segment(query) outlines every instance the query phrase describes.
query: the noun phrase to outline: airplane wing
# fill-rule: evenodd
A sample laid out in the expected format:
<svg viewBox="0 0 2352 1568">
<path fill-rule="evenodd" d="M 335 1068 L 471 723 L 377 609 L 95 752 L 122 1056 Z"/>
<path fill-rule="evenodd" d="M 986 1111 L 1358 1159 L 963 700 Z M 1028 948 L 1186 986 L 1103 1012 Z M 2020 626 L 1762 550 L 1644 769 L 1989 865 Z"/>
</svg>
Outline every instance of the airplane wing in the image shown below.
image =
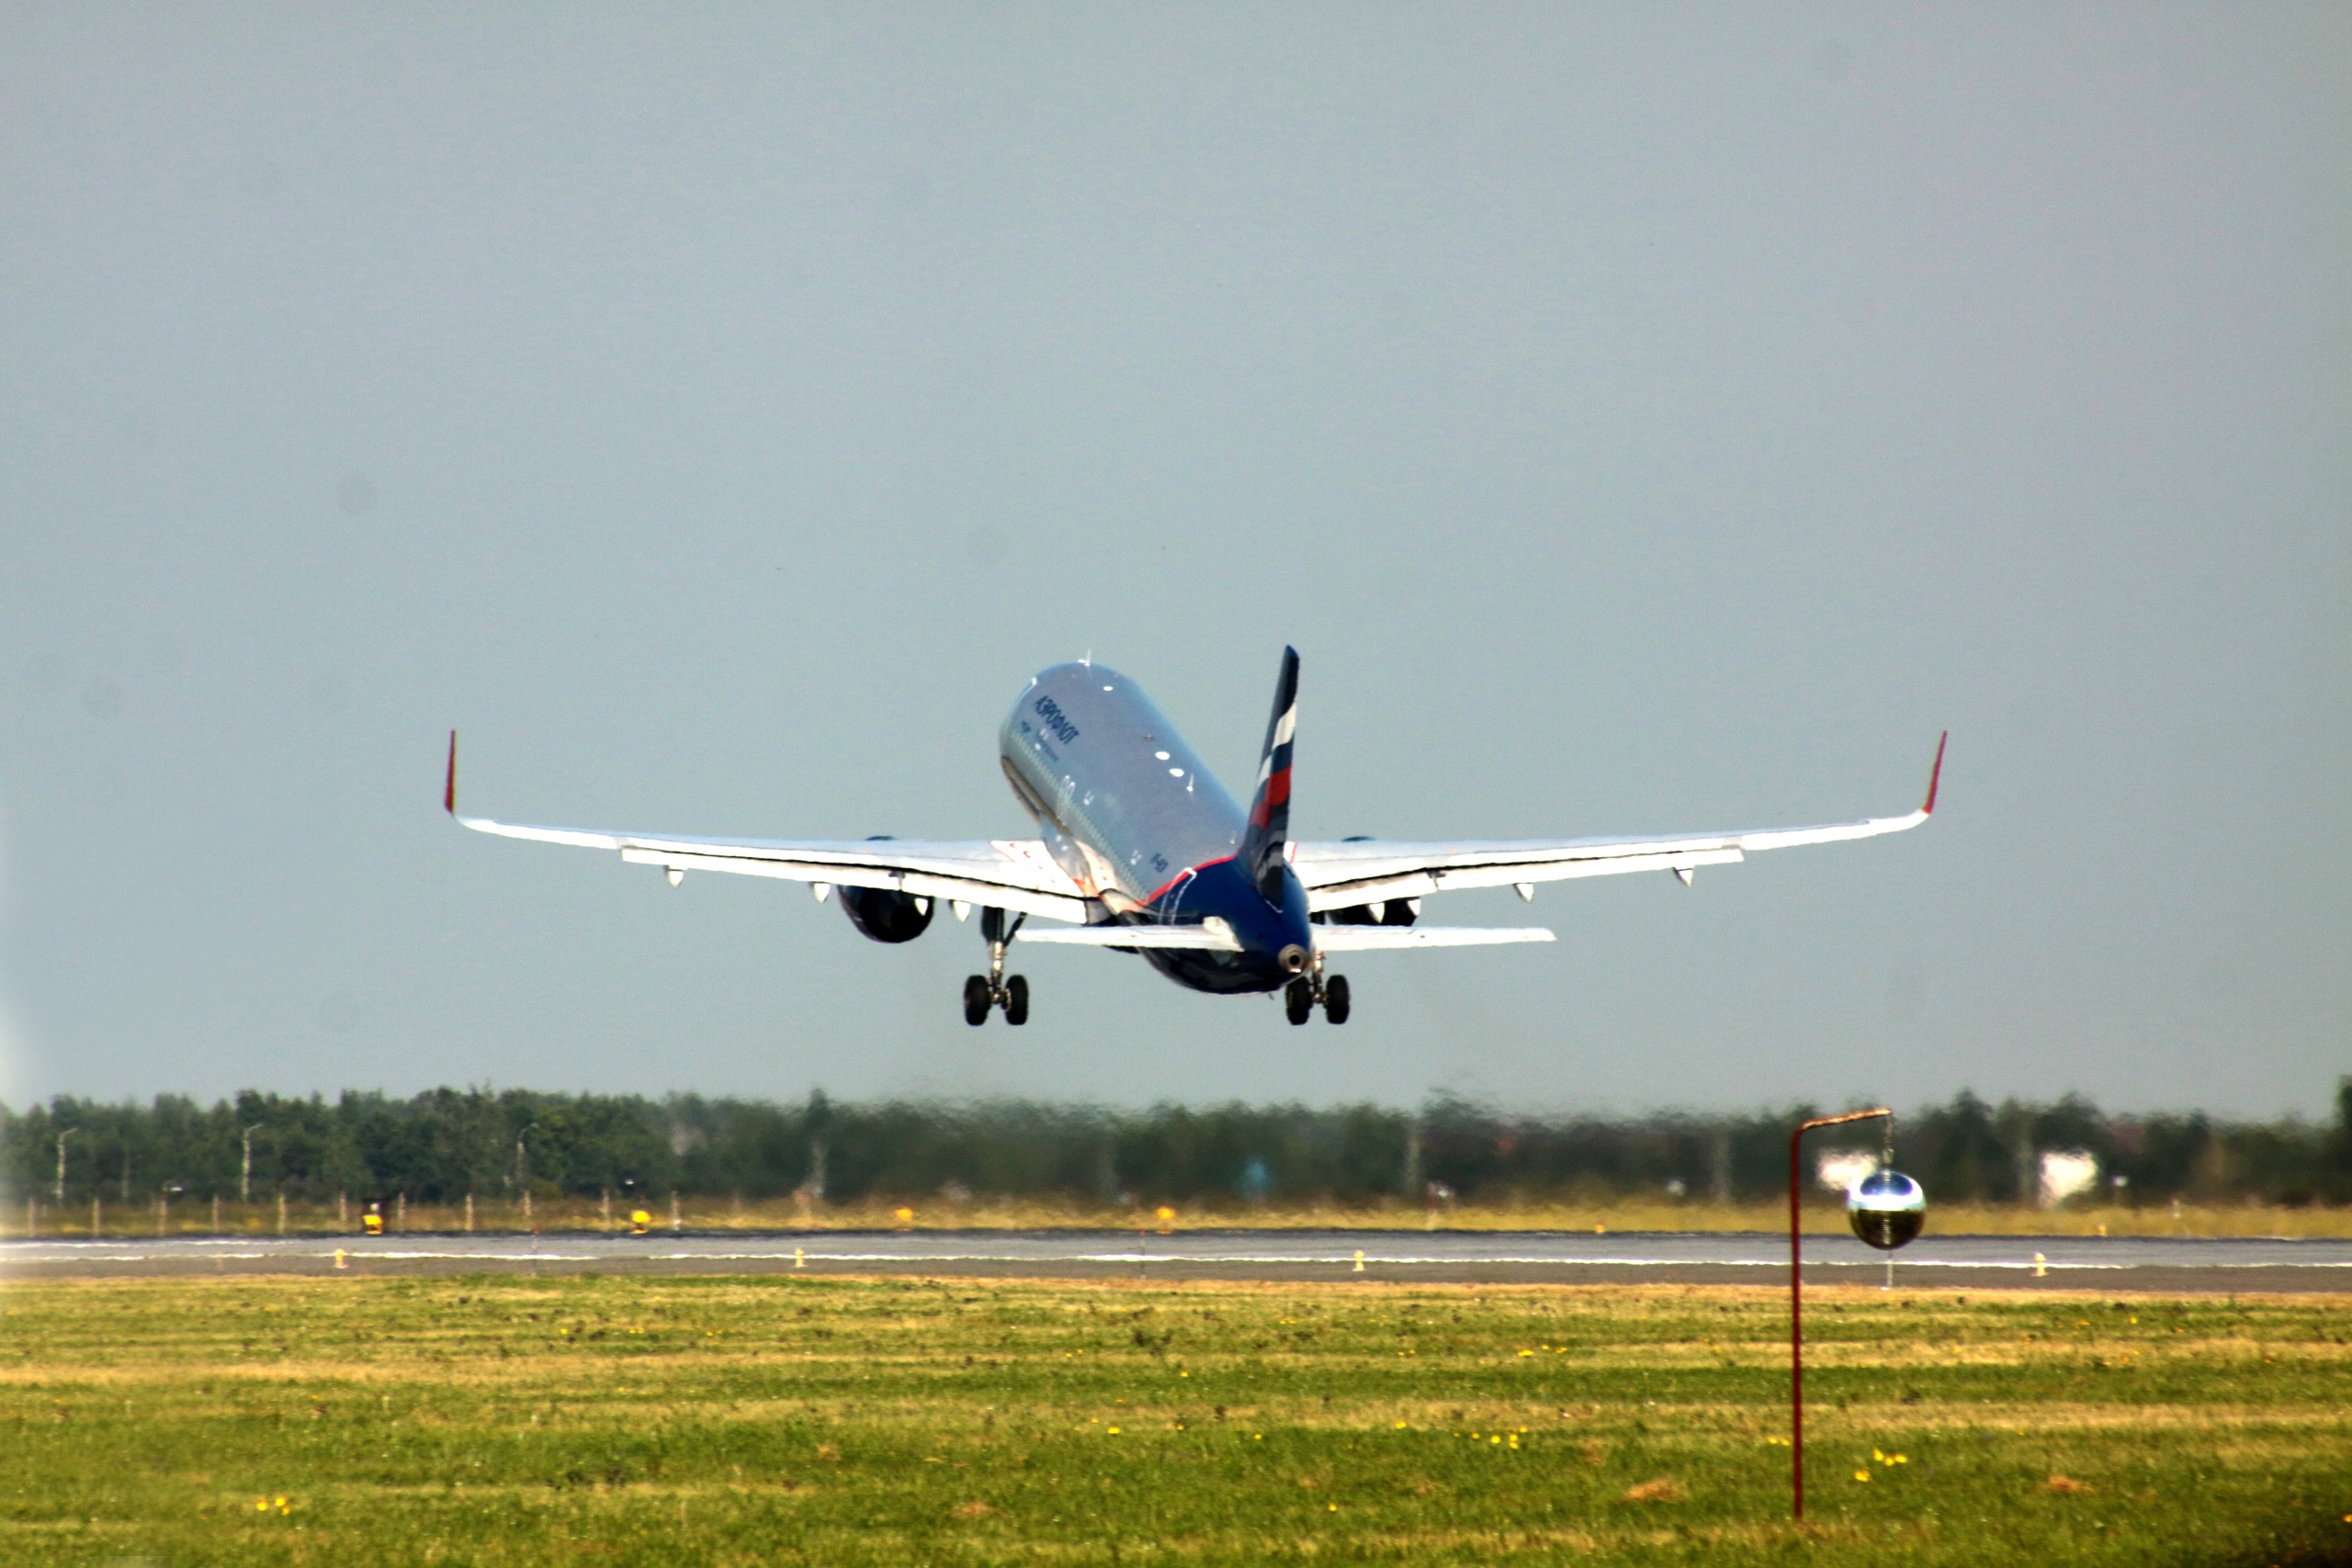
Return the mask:
<svg viewBox="0 0 2352 1568">
<path fill-rule="evenodd" d="M 1698 867 L 1737 863 L 1754 852 L 1867 838 L 1917 828 L 1933 814 L 1946 737 L 1939 739 L 1926 800 L 1920 808 L 1903 816 L 1808 827 L 1634 838 L 1594 838 L 1555 840 L 1401 841 L 1370 840 L 1296 843 L 1291 863 L 1317 912 L 1347 908 L 1456 889 L 1514 885 L 1528 898 L 1537 882 L 1655 870 L 1670 871 L 1687 884 Z M 1317 926 L 1318 945 L 1338 932 L 1415 928 Z"/>
<path fill-rule="evenodd" d="M 921 840 L 885 839 L 842 840 L 718 839 L 512 824 L 455 813 L 455 739 L 444 807 L 468 829 L 498 836 L 616 852 L 624 863 L 663 867 L 675 880 L 690 870 L 748 874 L 832 886 L 886 889 L 1080 922 L 1102 913 L 1036 840 Z"/>
</svg>

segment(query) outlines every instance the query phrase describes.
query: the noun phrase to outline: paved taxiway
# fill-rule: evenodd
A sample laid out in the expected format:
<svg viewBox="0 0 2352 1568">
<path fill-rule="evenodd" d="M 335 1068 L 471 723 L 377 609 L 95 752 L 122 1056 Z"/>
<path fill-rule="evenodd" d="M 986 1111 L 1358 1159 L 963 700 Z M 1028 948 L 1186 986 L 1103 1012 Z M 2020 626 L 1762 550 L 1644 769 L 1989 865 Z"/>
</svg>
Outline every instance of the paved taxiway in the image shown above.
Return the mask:
<svg viewBox="0 0 2352 1568">
<path fill-rule="evenodd" d="M 1786 1239 L 1768 1234 L 1295 1231 L 1222 1231 L 1160 1234 L 1129 1232 L 675 1233 L 661 1230 L 643 1237 L 588 1234 L 182 1238 L 91 1242 L 25 1240 L 0 1243 L 0 1278 L 222 1274 L 316 1274 L 342 1268 L 360 1272 L 723 1273 L 791 1272 L 910 1276 L 1374 1280 L 1430 1282 L 1773 1284 L 1786 1278 Z M 1928 1236 L 1897 1256 L 1895 1280 L 1903 1287 L 2181 1292 L 2352 1292 L 2352 1240 Z M 1806 1279 L 1820 1283 L 1878 1284 L 1883 1278 L 1883 1258 L 1846 1236 L 1817 1235 L 1805 1238 Z"/>
</svg>

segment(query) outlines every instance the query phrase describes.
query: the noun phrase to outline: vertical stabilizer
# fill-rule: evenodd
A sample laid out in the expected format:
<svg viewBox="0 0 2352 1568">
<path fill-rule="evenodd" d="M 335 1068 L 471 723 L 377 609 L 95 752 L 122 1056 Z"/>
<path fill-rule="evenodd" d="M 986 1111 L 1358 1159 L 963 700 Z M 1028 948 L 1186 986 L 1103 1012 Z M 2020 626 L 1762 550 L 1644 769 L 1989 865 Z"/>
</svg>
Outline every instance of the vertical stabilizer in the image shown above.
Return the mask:
<svg viewBox="0 0 2352 1568">
<path fill-rule="evenodd" d="M 1299 660 L 1295 649 L 1285 647 L 1246 830 L 1237 859 L 1253 885 L 1265 892 L 1271 880 L 1276 886 L 1267 897 L 1279 899 L 1279 882 L 1288 834 L 1294 736 L 1295 728 Z"/>
</svg>

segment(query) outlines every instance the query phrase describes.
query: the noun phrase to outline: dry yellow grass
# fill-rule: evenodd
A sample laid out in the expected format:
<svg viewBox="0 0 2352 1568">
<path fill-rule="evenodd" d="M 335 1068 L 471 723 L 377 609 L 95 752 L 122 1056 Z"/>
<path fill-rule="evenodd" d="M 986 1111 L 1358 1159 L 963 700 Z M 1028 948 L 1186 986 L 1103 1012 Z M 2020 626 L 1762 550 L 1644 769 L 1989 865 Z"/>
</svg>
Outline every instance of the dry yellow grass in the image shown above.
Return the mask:
<svg viewBox="0 0 2352 1568">
<path fill-rule="evenodd" d="M 1784 1233 L 1787 1209 L 1781 1201 L 1737 1204 L 1638 1200 L 1460 1206 L 1440 1213 L 1401 1203 L 1271 1207 L 1176 1205 L 1167 1219 L 1152 1209 L 1045 1201 L 975 1200 L 960 1203 L 934 1197 L 820 1203 L 693 1199 L 646 1204 L 652 1228 L 700 1231 L 1124 1230 L 1145 1234 L 1243 1229 Z M 1931 1205 L 1928 1234 L 2171 1237 L 2352 1238 L 2352 1207 L 2227 1205 L 2036 1208 L 1983 1204 Z M 608 1205 L 594 1199 L 539 1200 L 527 1213 L 514 1201 L 477 1201 L 469 1217 L 463 1204 L 387 1204 L 383 1215 L 388 1233 L 620 1232 L 629 1228 L 629 1206 L 617 1197 Z M 101 1235 L 121 1237 L 278 1235 L 280 1214 L 273 1203 L 220 1204 L 184 1201 L 164 1215 L 153 1206 L 104 1208 Z M 365 1205 L 289 1207 L 283 1219 L 288 1234 L 360 1234 Z M 78 1238 L 92 1235 L 86 1205 L 40 1209 L 33 1235 Z M 1843 1233 L 1844 1213 L 1834 1201 L 1810 1201 L 1802 1218 L 1808 1233 Z M 18 1206 L 0 1213 L 0 1237 L 28 1235 L 26 1211 Z"/>
</svg>

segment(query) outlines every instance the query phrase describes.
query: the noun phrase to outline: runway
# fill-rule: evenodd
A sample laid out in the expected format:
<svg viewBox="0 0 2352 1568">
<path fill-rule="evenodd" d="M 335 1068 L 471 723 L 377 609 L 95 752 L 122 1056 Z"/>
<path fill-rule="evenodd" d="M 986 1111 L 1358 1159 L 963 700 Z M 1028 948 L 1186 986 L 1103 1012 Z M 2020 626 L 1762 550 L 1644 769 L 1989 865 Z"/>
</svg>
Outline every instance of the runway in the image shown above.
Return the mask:
<svg viewBox="0 0 2352 1568">
<path fill-rule="evenodd" d="M 1185 1233 L 971 1231 L 702 1233 L 657 1231 L 643 1237 L 586 1234 L 187 1238 L 0 1243 L 0 1279 L 356 1273 L 777 1273 L 955 1277 L 1589 1284 L 1778 1284 L 1786 1279 L 1787 1240 L 1769 1234 L 1219 1230 Z M 2352 1292 L 2352 1240 L 1928 1235 L 1897 1255 L 1894 1279 L 1901 1287 L 2179 1292 Z M 1876 1285 L 1884 1278 L 1884 1257 L 1843 1235 L 1811 1235 L 1804 1243 L 1807 1282 Z"/>
</svg>

